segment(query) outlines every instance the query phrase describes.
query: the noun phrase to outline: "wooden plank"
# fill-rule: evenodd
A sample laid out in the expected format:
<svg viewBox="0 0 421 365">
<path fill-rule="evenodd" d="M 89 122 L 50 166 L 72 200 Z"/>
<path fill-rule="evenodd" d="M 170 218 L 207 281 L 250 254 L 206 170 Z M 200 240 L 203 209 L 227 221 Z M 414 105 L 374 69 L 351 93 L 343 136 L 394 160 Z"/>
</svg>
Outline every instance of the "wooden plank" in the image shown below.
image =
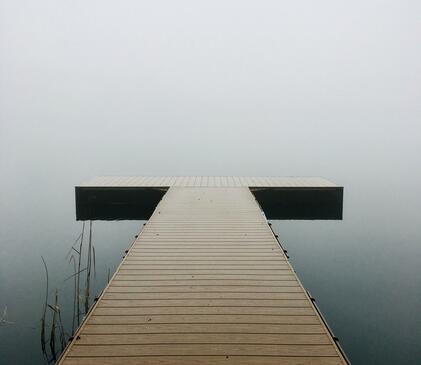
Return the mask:
<svg viewBox="0 0 421 365">
<path fill-rule="evenodd" d="M 293 286 L 268 287 L 264 286 L 225 286 L 221 285 L 211 286 L 212 285 L 204 286 L 197 285 L 181 286 L 177 286 L 175 289 L 167 286 L 158 286 L 148 287 L 136 286 L 126 287 L 110 285 L 107 290 L 108 293 L 113 292 L 119 292 L 150 293 L 201 293 L 199 294 L 208 293 L 248 293 L 259 294 L 258 297 L 262 297 L 262 294 L 269 293 L 269 294 L 284 293 L 301 293 L 303 292 L 301 287 L 297 285 Z"/>
<path fill-rule="evenodd" d="M 127 344 L 169 344 L 184 343 L 188 344 L 201 343 L 227 343 L 231 344 L 242 343 L 267 344 L 286 344 L 325 345 L 330 344 L 328 336 L 324 334 L 262 334 L 260 337 L 253 334 L 225 334 L 221 333 L 215 334 L 210 333 L 206 334 L 201 333 L 197 334 L 187 334 L 181 336 L 178 334 L 134 334 L 96 335 L 86 335 L 80 338 L 77 345 L 104 345 Z"/>
<path fill-rule="evenodd" d="M 90 324 L 100 324 L 104 325 L 113 324 L 125 324 L 129 325 L 138 324 L 145 324 L 149 323 L 153 324 L 184 323 L 194 324 L 199 323 L 206 324 L 210 323 L 229 324 L 235 324 L 239 323 L 248 324 L 254 323 L 267 324 L 319 324 L 317 316 L 281 316 L 259 315 L 252 315 L 248 314 L 242 315 L 207 315 L 168 315 L 124 316 L 120 315 L 112 316 L 107 316 L 95 315 L 91 317 Z"/>
<path fill-rule="evenodd" d="M 152 261 L 158 264 L 165 262 L 169 264 L 186 264 L 190 263 L 195 264 L 211 264 L 234 265 L 238 264 L 243 265 L 283 265 L 287 263 L 286 256 L 268 257 L 242 257 L 234 256 L 226 257 L 222 256 L 216 257 L 212 255 L 199 255 L 196 257 L 182 257 L 178 256 L 168 257 L 142 257 L 144 256 L 136 257 L 130 254 L 124 262 L 125 265 L 140 263 L 150 264 Z"/>
<path fill-rule="evenodd" d="M 288 265 L 284 263 L 267 267 L 260 265 L 249 265 L 245 264 L 235 265 L 213 264 L 197 265 L 176 265 L 172 264 L 173 268 L 168 267 L 169 265 L 156 264 L 148 262 L 150 264 L 125 265 L 119 270 L 119 275 L 165 275 L 169 274 L 182 275 L 204 275 L 209 274 L 213 275 L 217 274 L 222 275 L 272 275 L 276 276 L 283 275 L 293 275 Z"/>
<path fill-rule="evenodd" d="M 234 242 L 208 243 L 199 245 L 186 242 L 177 244 L 176 243 L 164 244 L 158 243 L 153 247 L 149 245 L 145 246 L 145 250 L 141 247 L 137 248 L 133 253 L 133 255 L 140 256 L 142 257 L 144 252 L 148 252 L 160 254 L 156 256 L 164 255 L 167 253 L 184 253 L 188 250 L 192 253 L 198 254 L 204 256 L 205 259 L 208 256 L 213 256 L 212 253 L 241 253 L 243 248 L 246 252 L 255 253 L 262 251 L 266 253 L 270 253 L 279 249 L 279 246 L 275 246 L 265 243 L 252 245 L 244 242 L 243 244 Z M 283 255 L 273 257 L 273 259 L 284 259 Z M 209 250 L 209 245 L 214 246 Z M 235 255 L 233 256 L 237 257 L 239 256 Z M 260 259 L 260 257 L 256 259 Z"/>
<path fill-rule="evenodd" d="M 188 243 L 193 243 L 198 242 L 211 244 L 216 243 L 220 243 L 229 242 L 236 243 L 240 242 L 257 244 L 264 243 L 272 243 L 274 242 L 268 238 L 270 237 L 262 237 L 258 238 L 248 237 L 234 237 L 236 236 L 228 237 L 206 237 L 208 236 L 202 238 L 198 237 L 180 237 L 172 236 L 170 237 L 155 237 L 157 238 L 148 237 L 149 242 L 153 244 L 158 243 L 162 243 L 166 242 L 171 243 L 183 242 Z"/>
<path fill-rule="evenodd" d="M 269 280 L 271 281 L 257 280 L 243 280 L 239 279 L 235 280 L 204 280 L 193 279 L 189 280 L 162 280 L 158 282 L 157 281 L 145 280 L 128 281 L 126 280 L 113 280 L 113 285 L 118 286 L 153 286 L 151 287 L 160 286 L 176 287 L 179 286 L 191 286 L 196 285 L 200 286 L 209 285 L 213 286 L 217 285 L 226 286 L 247 286 L 251 287 L 260 286 L 277 287 L 284 286 L 297 286 L 300 284 L 295 280 L 280 281 Z"/>
<path fill-rule="evenodd" d="M 338 365 L 343 363 L 339 357 L 305 357 L 295 356 L 291 357 L 265 356 L 234 356 L 230 355 L 218 356 L 184 356 L 157 356 L 150 357 L 146 356 L 138 357 L 107 357 L 103 356 L 93 357 L 86 357 L 82 358 L 78 357 L 69 357 L 66 361 L 66 365 L 140 365 L 194 365 L 219 365 L 223 364 L 230 365 L 316 365 Z"/>
<path fill-rule="evenodd" d="M 190 356 L 223 355 L 229 354 L 234 356 L 238 355 L 247 356 L 256 356 L 256 354 L 263 356 L 335 356 L 336 352 L 331 345 L 290 345 L 234 344 L 216 344 L 211 343 L 207 344 L 189 344 L 186 346 L 183 344 L 164 344 L 150 345 L 146 344 L 138 345 L 115 345 L 111 346 L 99 345 L 85 345 L 81 346 L 77 344 L 74 347 L 71 357 L 95 356 L 177 356 L 175 355 Z"/>
<path fill-rule="evenodd" d="M 277 300 L 261 299 L 263 300 L 255 299 L 251 300 L 229 299 L 191 299 L 187 300 L 177 299 L 155 300 L 139 300 L 135 299 L 115 300 L 110 300 L 104 298 L 98 306 L 109 307 L 121 307 L 119 308 L 130 307 L 155 306 L 155 307 L 164 306 L 181 306 L 185 307 L 192 306 L 220 306 L 253 307 L 257 306 L 268 307 L 308 307 L 309 305 L 308 300 Z"/>
<path fill-rule="evenodd" d="M 207 242 L 198 240 L 196 241 L 177 241 L 175 242 L 167 240 L 159 241 L 147 241 L 145 240 L 135 246 L 133 250 L 139 250 L 144 248 L 163 247 L 173 247 L 173 248 L 186 246 L 187 247 L 203 247 L 216 248 L 225 247 L 229 248 L 232 246 L 235 248 L 243 247 L 246 248 L 267 248 L 271 247 L 275 248 L 277 246 L 272 240 L 258 241 L 255 240 L 251 242 L 243 241 L 245 240 L 235 241 L 230 240 L 220 241 L 214 241 L 210 244 Z"/>
<path fill-rule="evenodd" d="M 245 257 L 240 259 L 238 258 L 231 258 L 202 256 L 192 259 L 188 259 L 177 257 L 163 259 L 159 257 L 155 258 L 148 257 L 142 258 L 137 258 L 129 257 L 124 263 L 124 269 L 130 269 L 132 265 L 141 266 L 156 266 L 165 267 L 168 265 L 178 266 L 183 265 L 187 265 L 188 268 L 195 268 L 219 266 L 224 266 L 229 268 L 238 269 L 237 266 L 243 266 L 247 268 L 253 269 L 254 266 L 265 267 L 272 270 L 283 269 L 289 266 L 285 257 L 267 259 L 266 257 L 256 259 Z"/>
<path fill-rule="evenodd" d="M 234 235 L 234 236 L 238 235 L 243 236 L 245 235 L 268 236 L 269 232 L 266 230 L 264 225 L 260 225 L 255 227 L 247 226 L 247 230 L 244 231 L 245 226 L 228 225 L 225 227 L 219 225 L 217 226 L 210 226 L 206 223 L 205 225 L 201 225 L 196 227 L 192 227 L 187 231 L 183 230 L 182 226 L 172 229 L 171 226 L 167 228 L 160 229 L 160 226 L 155 226 L 156 228 L 151 227 L 145 228 L 144 233 L 145 237 L 155 236 L 157 235 L 161 237 L 166 236 L 172 236 L 175 234 L 183 235 L 184 236 L 199 235 L 199 237 L 201 233 L 220 235 L 228 237 Z M 187 225 L 183 226 L 187 228 Z"/>
<path fill-rule="evenodd" d="M 230 231 L 223 232 L 219 231 L 217 232 L 212 230 L 196 232 L 192 232 L 184 231 L 180 230 L 179 232 L 158 232 L 160 233 L 146 231 L 144 234 L 145 238 L 157 240 L 160 239 L 165 239 L 182 238 L 180 239 L 194 238 L 200 241 L 206 234 L 206 239 L 211 238 L 224 238 L 222 239 L 237 238 L 242 239 L 246 238 L 250 239 L 254 241 L 261 241 L 265 239 L 269 240 L 271 236 L 269 232 L 239 232 L 241 231 L 236 232 Z"/>
<path fill-rule="evenodd" d="M 343 360 L 334 342 L 297 278 L 249 190 L 232 186 L 243 184 L 270 184 L 274 180 L 250 178 L 238 179 L 223 177 L 208 179 L 187 176 L 174 179 L 161 179 L 153 177 L 143 180 L 143 184 L 152 186 L 170 183 L 186 187 L 173 187 L 169 189 L 85 322 L 60 362 L 61 365 L 115 364 L 170 365 L 214 365 L 223 363 L 235 365 L 284 364 L 344 364 Z M 218 188 L 202 188 L 203 183 L 219 186 Z M 139 179 L 125 181 L 134 185 Z M 117 182 L 124 185 L 124 179 Z"/>
<path fill-rule="evenodd" d="M 153 243 L 149 242 L 142 245 L 137 245 L 137 247 L 132 253 L 141 253 L 151 251 L 155 252 L 164 251 L 177 251 L 182 252 L 190 249 L 194 252 L 206 253 L 207 249 L 209 252 L 216 251 L 221 251 L 232 250 L 237 252 L 243 248 L 244 249 L 252 252 L 256 252 L 256 250 L 262 250 L 273 251 L 279 248 L 271 243 L 263 241 L 261 242 L 230 241 L 208 242 L 204 242 L 200 244 L 190 241 L 180 241 L 176 242 L 157 242 Z"/>
<path fill-rule="evenodd" d="M 182 221 L 175 225 L 172 221 L 166 222 L 161 220 L 159 223 L 151 222 L 147 225 L 146 231 L 152 229 L 157 229 L 165 231 L 170 231 L 173 226 L 175 232 L 182 230 L 182 228 L 187 228 L 195 230 L 200 229 L 217 229 L 219 226 L 221 230 L 226 230 L 230 227 L 234 229 L 246 228 L 253 229 L 263 229 L 266 227 L 265 222 L 261 221 L 252 221 L 246 222 L 242 220 L 238 221 L 234 225 L 226 220 L 215 222 L 207 219 L 205 227 L 203 222 L 197 222 L 190 220 L 188 221 Z"/>
<path fill-rule="evenodd" d="M 305 300 L 306 298 L 305 294 L 301 292 L 267 293 L 260 293 L 257 297 L 256 293 L 251 292 L 241 293 L 224 292 L 212 293 L 182 293 L 178 292 L 174 293 L 160 292 L 162 293 L 128 293 L 110 292 L 108 291 L 103 298 L 106 299 L 142 299 L 146 300 L 155 299 L 241 299 L 246 300 L 258 297 L 259 300 L 266 299 L 298 299 Z"/>
<path fill-rule="evenodd" d="M 296 316 L 315 315 L 313 308 L 309 307 L 302 308 L 296 307 L 174 307 L 168 306 L 170 307 L 129 307 L 122 310 L 121 308 L 99 307 L 95 309 L 95 315 L 114 315 L 118 316 L 131 315 L 150 315 L 171 314 L 180 315 L 187 314 L 191 315 L 196 314 L 215 315 L 213 314 L 222 315 L 242 314 L 249 315 L 281 315 Z"/>
<path fill-rule="evenodd" d="M 168 256 L 181 256 L 185 257 L 194 256 L 208 256 L 239 257 L 250 256 L 258 258 L 264 256 L 269 256 L 275 258 L 283 258 L 283 254 L 280 252 L 278 247 L 266 247 L 249 249 L 233 248 L 220 248 L 211 249 L 201 248 L 178 249 L 174 248 L 166 249 L 157 249 L 159 248 L 133 251 L 130 257 L 146 257 L 151 256 L 155 257 Z"/>
<path fill-rule="evenodd" d="M 235 279 L 244 280 L 254 280 L 283 281 L 290 280 L 295 281 L 296 279 L 294 275 L 289 272 L 274 275 L 256 274 L 185 274 L 178 274 L 174 273 L 162 274 L 139 274 L 135 275 L 125 274 L 119 274 L 115 277 L 114 281 L 121 281 L 119 280 L 128 281 L 136 281 L 143 280 L 158 281 L 175 280 L 173 281 L 182 280 L 237 280 Z"/>
<path fill-rule="evenodd" d="M 288 334 L 286 333 L 301 334 L 309 333 L 316 334 L 325 334 L 323 326 L 319 324 L 315 325 L 279 324 L 236 324 L 235 326 L 231 324 L 208 324 L 205 326 L 202 324 L 155 324 L 147 323 L 149 324 L 123 325 L 97 325 L 87 324 L 84 329 L 85 334 L 92 334 L 145 333 L 245 333 L 264 334 L 269 333 Z"/>
</svg>

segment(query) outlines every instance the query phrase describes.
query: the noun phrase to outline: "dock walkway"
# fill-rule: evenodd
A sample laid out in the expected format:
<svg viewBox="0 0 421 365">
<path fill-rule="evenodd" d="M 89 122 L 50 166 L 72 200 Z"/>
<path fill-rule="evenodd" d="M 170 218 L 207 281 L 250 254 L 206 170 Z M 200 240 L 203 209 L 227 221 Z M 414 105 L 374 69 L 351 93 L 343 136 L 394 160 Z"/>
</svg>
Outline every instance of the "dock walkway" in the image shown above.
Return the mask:
<svg viewBox="0 0 421 365">
<path fill-rule="evenodd" d="M 172 186 L 166 193 L 103 293 L 60 360 L 61 365 L 137 364 L 148 365 L 256 365 L 287 364 L 338 365 L 346 362 L 282 251 L 253 195 L 247 187 L 182 187 Z"/>
</svg>

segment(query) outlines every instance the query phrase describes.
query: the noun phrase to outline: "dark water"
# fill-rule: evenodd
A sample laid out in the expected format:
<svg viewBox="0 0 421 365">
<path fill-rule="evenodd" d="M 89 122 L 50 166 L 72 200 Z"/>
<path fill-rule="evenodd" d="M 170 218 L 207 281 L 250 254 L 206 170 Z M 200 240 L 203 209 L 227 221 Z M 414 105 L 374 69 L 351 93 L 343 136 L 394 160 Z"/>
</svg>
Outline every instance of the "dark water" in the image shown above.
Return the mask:
<svg viewBox="0 0 421 365">
<path fill-rule="evenodd" d="M 413 192 L 417 189 L 415 182 L 404 185 L 398 181 L 389 181 L 388 187 L 379 188 L 355 177 L 341 183 L 345 185 L 344 221 L 276 221 L 273 225 L 290 253 L 292 262 L 306 288 L 311 292 L 353 364 L 421 364 L 421 265 L 420 200 Z M 73 280 L 64 281 L 72 272 L 73 268 L 66 258 L 67 252 L 80 232 L 81 222 L 75 222 L 73 188 L 71 184 L 58 184 L 42 179 L 33 183 L 17 182 L 17 188 L 10 182 L 2 181 L 0 248 L 0 308 L 7 306 L 8 323 L 0 324 L 0 362 L 6 364 L 45 364 L 40 345 L 40 320 L 42 312 L 45 284 L 41 255 L 45 258 L 49 268 L 51 289 L 59 288 L 59 300 L 66 328 L 70 330 Z M 108 269 L 114 270 L 121 260 L 121 256 L 142 226 L 142 222 L 93 222 L 93 239 L 96 249 L 97 272 L 93 292 L 98 293 L 106 285 Z"/>
<path fill-rule="evenodd" d="M 293 265 L 306 288 L 315 298 L 330 326 L 339 338 L 342 346 L 353 364 L 421 364 L 421 266 L 420 199 L 415 192 L 417 188 L 409 183 L 406 187 L 402 182 L 398 187 L 390 179 L 387 188 L 383 186 L 369 186 L 350 180 L 345 192 L 344 221 L 278 222 L 274 225 L 288 250 Z"/>
<path fill-rule="evenodd" d="M 66 257 L 74 241 L 81 231 L 82 223 L 75 221 L 73 185 L 57 184 L 57 180 L 48 181 L 41 176 L 33 176 L 33 180 L 1 180 L 0 232 L 0 317 L 6 305 L 8 323 L 0 324 L 0 364 L 45 364 L 40 343 L 40 320 L 42 315 L 45 293 L 45 276 L 41 255 L 45 258 L 49 272 L 51 295 L 57 287 L 59 291 L 59 302 L 66 330 L 70 332 L 73 306 L 73 280 L 64 280 L 73 274 L 73 266 Z M 125 249 L 132 243 L 135 234 L 139 233 L 143 222 L 93 222 L 93 240 L 96 251 L 96 277 L 93 281 L 92 295 L 98 294 L 107 282 L 109 268 L 112 274 L 120 261 Z M 52 294 L 49 303 L 54 302 Z"/>
</svg>

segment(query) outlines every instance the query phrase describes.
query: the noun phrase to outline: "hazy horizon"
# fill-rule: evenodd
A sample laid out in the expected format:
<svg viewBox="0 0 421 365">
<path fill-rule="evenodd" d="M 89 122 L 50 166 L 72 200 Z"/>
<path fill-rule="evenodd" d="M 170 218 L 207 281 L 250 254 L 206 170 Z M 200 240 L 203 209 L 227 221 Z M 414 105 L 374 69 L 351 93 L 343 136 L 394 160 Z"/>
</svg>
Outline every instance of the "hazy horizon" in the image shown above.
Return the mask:
<svg viewBox="0 0 421 365">
<path fill-rule="evenodd" d="M 421 2 L 417 1 L 246 1 L 102 1 L 0 0 L 0 220 L 0 310 L 8 304 L 10 320 L 33 320 L 33 327 L 20 334 L 19 327 L 0 327 L 6 346 L 6 356 L 32 356 L 32 352 L 15 354 L 13 350 L 20 338 L 24 341 L 38 341 L 38 333 L 31 332 L 38 324 L 38 289 L 44 285 L 40 254 L 60 268 L 61 256 L 80 228 L 74 221 L 74 186 L 97 175 L 185 175 L 322 176 L 344 187 L 344 222 L 279 222 L 279 230 L 293 256 L 297 271 L 321 302 L 326 315 L 355 364 L 363 364 L 362 357 L 373 363 L 420 363 L 421 317 L 416 310 L 421 306 L 420 236 L 421 134 Z M 105 226 L 102 222 L 105 255 L 119 259 L 115 241 L 123 248 L 136 225 L 123 223 Z M 26 312 L 24 301 L 36 303 L 31 312 Z"/>
<path fill-rule="evenodd" d="M 418 40 L 421 29 L 418 17 L 421 7 L 418 1 L 360 1 L 349 3 L 330 1 L 281 4 L 275 1 L 216 2 L 201 5 L 194 1 L 141 3 L 132 1 L 116 4 L 112 2 L 1 1 L 0 76 L 1 143 L 0 158 L 1 168 L 18 177 L 30 175 L 40 169 L 59 170 L 68 182 L 70 170 L 79 172 L 71 183 L 97 175 L 117 174 L 154 175 L 319 175 L 339 181 L 350 171 L 374 178 L 379 174 L 406 179 L 417 172 L 407 167 L 417 160 L 420 139 L 421 53 Z M 343 167 L 332 176 L 330 165 L 340 161 Z"/>
</svg>

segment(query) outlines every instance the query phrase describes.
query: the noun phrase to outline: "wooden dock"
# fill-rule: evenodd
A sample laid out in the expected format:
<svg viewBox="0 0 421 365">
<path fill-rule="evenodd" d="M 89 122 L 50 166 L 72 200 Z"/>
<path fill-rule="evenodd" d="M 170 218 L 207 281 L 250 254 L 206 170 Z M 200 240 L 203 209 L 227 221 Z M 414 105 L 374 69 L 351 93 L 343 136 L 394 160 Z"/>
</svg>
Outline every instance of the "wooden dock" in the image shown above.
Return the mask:
<svg viewBox="0 0 421 365">
<path fill-rule="evenodd" d="M 65 365 L 133 364 L 152 365 L 220 365 L 323 364 L 330 365 L 347 363 L 280 247 L 258 203 L 248 187 L 240 186 L 198 187 L 170 186 L 108 285 L 58 363 Z"/>
</svg>

